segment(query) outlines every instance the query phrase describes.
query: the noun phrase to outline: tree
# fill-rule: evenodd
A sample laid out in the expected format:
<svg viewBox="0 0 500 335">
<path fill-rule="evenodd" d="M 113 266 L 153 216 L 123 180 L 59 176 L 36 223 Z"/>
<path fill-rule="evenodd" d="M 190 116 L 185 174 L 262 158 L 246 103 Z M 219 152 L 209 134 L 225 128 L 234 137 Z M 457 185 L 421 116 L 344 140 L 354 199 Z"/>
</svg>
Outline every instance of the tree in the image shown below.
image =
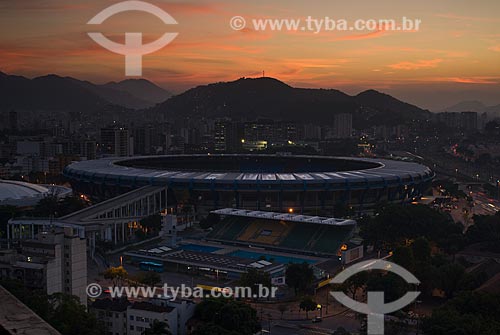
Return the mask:
<svg viewBox="0 0 500 335">
<path fill-rule="evenodd" d="M 18 211 L 18 207 L 11 206 L 5 205 L 7 206 L 0 206 L 0 237 L 2 237 L 6 236 L 7 228 L 8 221 L 16 215 Z"/>
<path fill-rule="evenodd" d="M 439 273 L 439 286 L 445 293 L 447 297 L 453 297 L 455 293 L 460 289 L 459 284 L 462 280 L 465 274 L 465 269 L 461 265 L 454 263 L 451 263 L 444 265 L 438 269 Z"/>
<path fill-rule="evenodd" d="M 200 325 L 192 332 L 192 335 L 236 335 L 239 333 L 236 331 L 229 331 L 213 323 L 204 323 Z"/>
<path fill-rule="evenodd" d="M 157 273 L 153 271 L 148 271 L 146 272 L 141 272 L 138 277 L 138 281 L 142 283 L 143 284 L 150 286 L 154 286 L 161 282 L 162 281 L 161 276 Z"/>
<path fill-rule="evenodd" d="M 86 312 L 85 307 L 81 304 L 77 297 L 61 293 L 56 293 L 48 296 L 48 301 L 50 306 L 48 322 L 63 334 L 84 334 L 86 335 L 101 334 L 102 332 L 97 325 L 97 321 L 93 315 Z"/>
<path fill-rule="evenodd" d="M 151 215 L 144 218 L 140 221 L 141 226 L 147 230 L 149 233 L 149 231 L 156 232 L 160 231 L 162 226 L 162 216 L 158 214 L 154 214 L 156 215 Z"/>
<path fill-rule="evenodd" d="M 313 311 L 317 308 L 317 304 L 310 296 L 307 296 L 303 297 L 299 305 L 300 310 L 304 310 L 306 313 L 306 319 L 308 319 L 308 313 L 309 311 Z"/>
<path fill-rule="evenodd" d="M 448 301 L 445 305 L 433 310 L 431 317 L 424 319 L 423 326 L 424 333 L 430 335 L 446 335 L 450 334 L 469 335 L 475 335 L 480 334 L 491 335 L 500 334 L 500 323 L 497 316 L 500 315 L 500 294 L 495 294 L 472 292 L 464 292 L 455 298 Z"/>
<path fill-rule="evenodd" d="M 411 244 L 414 259 L 415 263 L 423 264 L 427 264 L 430 263 L 431 259 L 431 249 L 430 245 L 428 241 L 425 237 L 419 237 Z"/>
<path fill-rule="evenodd" d="M 497 242 L 500 241 L 500 212 L 497 212 L 496 215 L 487 216 L 481 215 L 475 215 L 474 220 L 475 224 L 468 229 L 466 234 L 467 244 L 484 243 L 484 245 L 489 251 L 494 252 L 500 252 L 500 244 Z"/>
<path fill-rule="evenodd" d="M 455 224 L 448 214 L 442 213 L 427 206 L 421 205 L 415 205 L 407 206 L 403 205 L 389 204 L 378 209 L 376 215 L 372 218 L 364 220 L 360 233 L 365 239 L 367 243 L 374 245 L 376 249 L 381 249 L 392 250 L 398 246 L 405 245 L 408 240 L 413 240 L 423 236 L 429 241 L 435 242 L 438 246 L 450 253 L 459 249 L 463 244 L 462 226 Z"/>
<path fill-rule="evenodd" d="M 119 267 L 111 267 L 106 270 L 105 269 L 104 275 L 103 273 L 105 279 L 112 280 L 114 286 L 116 286 L 118 283 L 123 284 L 124 279 L 127 279 L 128 275 L 127 271 L 121 266 L 117 266 Z"/>
<path fill-rule="evenodd" d="M 354 214 L 354 210 L 353 209 L 350 205 L 339 201 L 334 206 L 334 213 L 335 217 L 342 218 L 349 217 L 353 215 Z"/>
<path fill-rule="evenodd" d="M 172 333 L 170 332 L 168 324 L 164 322 L 155 319 L 152 324 L 150 328 L 146 328 L 144 332 L 141 334 L 146 335 L 172 335 Z"/>
<path fill-rule="evenodd" d="M 368 279 L 369 274 L 365 271 L 366 272 L 361 272 L 349 277 L 348 279 L 344 281 L 340 288 L 343 291 L 347 294 L 351 295 L 353 299 L 355 299 L 357 291 L 365 286 Z"/>
<path fill-rule="evenodd" d="M 294 288 L 295 295 L 297 295 L 299 291 L 302 292 L 306 290 L 312 283 L 314 279 L 314 273 L 312 268 L 305 262 L 301 264 L 291 264 L 287 266 L 286 273 L 286 284 L 290 287 Z"/>
<path fill-rule="evenodd" d="M 209 213 L 207 217 L 202 219 L 199 224 L 202 229 L 206 229 L 210 228 L 219 223 L 221 219 L 220 216 L 220 215 L 213 213 Z"/>
<path fill-rule="evenodd" d="M 391 272 L 387 273 L 378 272 L 372 271 L 366 283 L 367 291 L 384 292 L 385 301 L 394 301 L 398 299 L 405 294 L 408 290 L 408 283 L 403 279 L 399 276 Z"/>
<path fill-rule="evenodd" d="M 35 206 L 33 210 L 33 215 L 36 217 L 54 217 L 58 215 L 59 206 L 59 202 L 57 197 L 55 196 L 49 196 L 42 198 Z"/>
<path fill-rule="evenodd" d="M 61 198 L 58 202 L 58 212 L 60 216 L 64 216 L 65 215 L 70 214 L 83 209 L 89 205 L 82 199 L 82 198 L 74 196 L 69 196 Z"/>
<path fill-rule="evenodd" d="M 280 304 L 279 306 L 278 304 L 278 309 L 281 315 L 281 319 L 283 319 L 283 315 L 287 310 L 288 312 L 288 306 L 285 304 Z"/>
<path fill-rule="evenodd" d="M 231 299 L 219 298 L 208 298 L 199 303 L 196 307 L 194 317 L 203 323 L 199 331 L 194 334 L 198 335 L 213 334 L 230 335 L 228 334 L 250 335 L 255 333 L 262 328 L 258 319 L 256 310 L 250 306 L 242 302 Z M 211 332 L 206 332 L 210 330 Z"/>
<path fill-rule="evenodd" d="M 269 274 L 254 268 L 248 269 L 248 271 L 242 274 L 240 278 L 239 283 L 242 287 L 248 287 L 252 288 L 252 295 L 258 292 L 258 286 L 261 285 L 264 287 L 271 288 L 271 278 Z"/>
<path fill-rule="evenodd" d="M 184 221 L 186 224 L 188 223 L 189 215 L 193 213 L 193 206 L 190 204 L 184 204 L 182 207 L 181 211 L 183 215 L 184 219 Z"/>
<path fill-rule="evenodd" d="M 84 208 L 87 206 L 87 203 L 82 199 L 78 197 L 72 196 L 65 197 L 60 199 L 55 195 L 51 195 L 42 199 L 37 203 L 32 212 L 35 217 L 58 217 L 66 215 L 75 212 Z"/>
<path fill-rule="evenodd" d="M 392 259 L 393 262 L 401 266 L 411 272 L 413 272 L 415 267 L 415 263 L 412 249 L 410 247 L 404 246 L 398 246 L 394 251 L 394 253 Z"/>
</svg>

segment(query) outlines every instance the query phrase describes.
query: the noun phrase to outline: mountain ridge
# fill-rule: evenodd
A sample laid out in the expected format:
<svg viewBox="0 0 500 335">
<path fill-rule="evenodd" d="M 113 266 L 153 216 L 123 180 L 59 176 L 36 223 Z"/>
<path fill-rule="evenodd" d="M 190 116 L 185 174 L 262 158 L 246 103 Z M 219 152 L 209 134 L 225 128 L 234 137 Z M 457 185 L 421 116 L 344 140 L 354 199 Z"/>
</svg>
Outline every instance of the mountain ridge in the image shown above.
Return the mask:
<svg viewBox="0 0 500 335">
<path fill-rule="evenodd" d="M 54 74 L 48 74 L 30 79 L 22 76 L 7 74 L 0 71 L 0 88 L 3 96 L 0 102 L 0 107 L 5 108 L 35 110 L 65 110 L 76 111 L 95 110 L 107 105 L 114 105 L 132 109 L 146 109 L 164 100 L 157 98 L 163 94 L 167 99 L 171 94 L 148 80 L 142 79 L 132 79 L 126 80 L 128 84 L 122 85 L 124 81 L 116 83 L 111 87 L 107 84 L 101 85 L 71 77 L 65 77 Z M 155 91 L 150 97 L 157 97 L 152 101 L 148 100 L 149 96 L 140 92 L 145 90 Z M 146 96 L 145 100 L 142 95 Z"/>
<path fill-rule="evenodd" d="M 161 113 L 166 113 L 168 118 L 177 116 L 190 117 L 196 116 L 208 118 L 227 117 L 238 119 L 249 119 L 262 118 L 281 119 L 300 122 L 311 121 L 321 124 L 332 121 L 334 113 L 352 113 L 355 124 L 401 123 L 416 117 L 424 118 L 429 116 L 430 112 L 397 99 L 389 95 L 373 90 L 368 90 L 352 96 L 335 89 L 294 88 L 274 78 L 262 77 L 264 78 L 241 78 L 234 81 L 214 83 L 195 87 L 175 96 L 156 106 L 154 110 Z"/>
</svg>

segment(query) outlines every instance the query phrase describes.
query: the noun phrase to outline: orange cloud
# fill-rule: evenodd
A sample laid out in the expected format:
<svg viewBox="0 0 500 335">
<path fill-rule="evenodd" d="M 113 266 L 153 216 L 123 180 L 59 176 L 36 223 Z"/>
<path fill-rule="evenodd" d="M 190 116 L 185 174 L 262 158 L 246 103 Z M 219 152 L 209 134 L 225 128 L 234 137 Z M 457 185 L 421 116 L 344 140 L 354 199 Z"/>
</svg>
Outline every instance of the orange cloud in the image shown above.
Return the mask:
<svg viewBox="0 0 500 335">
<path fill-rule="evenodd" d="M 470 21 L 491 22 L 499 22 L 500 20 L 496 18 L 480 17 L 467 16 L 459 15 L 452 13 L 443 13 L 441 14 L 436 14 L 437 17 L 456 20 Z"/>
<path fill-rule="evenodd" d="M 456 77 L 452 77 L 454 78 L 449 78 L 450 81 L 458 83 L 475 84 L 497 84 L 498 82 L 499 81 L 491 78 L 476 77 L 470 78 Z"/>
<path fill-rule="evenodd" d="M 354 40 L 360 40 L 365 39 L 376 38 L 380 37 L 386 33 L 388 31 L 382 30 L 378 30 L 369 33 L 356 35 L 350 35 L 337 38 L 335 40 L 339 41 Z"/>
<path fill-rule="evenodd" d="M 434 59 L 430 60 L 421 60 L 414 62 L 404 61 L 406 62 L 401 62 L 389 65 L 387 66 L 394 69 L 403 70 L 418 70 L 424 68 L 433 68 L 437 67 L 439 63 L 440 63 L 444 60 L 441 59 Z"/>
<path fill-rule="evenodd" d="M 70 4 L 62 2 L 61 3 L 55 2 L 45 3 L 40 1 L 26 0 L 27 1 L 22 1 L 8 2 L 0 3 L 0 10 L 15 10 L 48 12 L 55 11 L 80 10 L 91 8 L 90 4 Z"/>
<path fill-rule="evenodd" d="M 500 45 L 495 45 L 497 46 L 493 46 L 488 49 L 496 52 L 500 52 Z"/>
<path fill-rule="evenodd" d="M 167 11 L 171 11 L 174 14 L 204 14 L 220 12 L 224 5 L 224 4 L 215 3 L 207 4 L 200 4 L 185 2 L 181 3 L 170 3 L 162 4 L 158 5 Z"/>
</svg>

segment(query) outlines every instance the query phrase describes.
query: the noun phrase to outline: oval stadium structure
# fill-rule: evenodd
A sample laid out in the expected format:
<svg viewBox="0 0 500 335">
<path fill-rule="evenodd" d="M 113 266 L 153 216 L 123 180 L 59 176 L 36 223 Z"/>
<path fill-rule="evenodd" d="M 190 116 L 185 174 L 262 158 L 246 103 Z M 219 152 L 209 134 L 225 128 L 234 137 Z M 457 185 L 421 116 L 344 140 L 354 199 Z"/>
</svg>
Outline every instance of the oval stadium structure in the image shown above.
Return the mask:
<svg viewBox="0 0 500 335">
<path fill-rule="evenodd" d="M 69 178 L 75 191 L 102 200 L 108 199 L 128 191 L 148 186 L 166 187 L 168 205 L 191 204 L 200 212 L 227 207 L 254 210 L 279 211 L 295 211 L 299 213 L 332 214 L 339 204 L 349 206 L 360 212 L 369 210 L 378 202 L 405 202 L 421 196 L 429 187 L 434 175 L 432 170 L 420 164 L 408 162 L 378 159 L 313 156 L 239 155 L 178 155 L 174 156 L 153 156 L 143 157 L 111 158 L 73 163 L 65 168 L 64 175 Z"/>
</svg>

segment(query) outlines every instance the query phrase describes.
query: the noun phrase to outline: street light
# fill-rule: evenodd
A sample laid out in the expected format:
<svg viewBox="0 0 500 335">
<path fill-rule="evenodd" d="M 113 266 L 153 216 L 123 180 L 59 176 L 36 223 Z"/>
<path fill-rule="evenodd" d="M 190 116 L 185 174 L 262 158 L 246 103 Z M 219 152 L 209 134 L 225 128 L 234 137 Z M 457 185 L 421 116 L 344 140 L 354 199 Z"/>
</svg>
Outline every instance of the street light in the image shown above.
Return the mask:
<svg viewBox="0 0 500 335">
<path fill-rule="evenodd" d="M 322 318 L 322 305 L 321 304 L 317 304 L 317 310 L 321 311 L 320 312 L 320 318 Z"/>
<path fill-rule="evenodd" d="M 497 187 L 497 200 L 500 200 L 500 179 L 496 181 Z"/>
</svg>

